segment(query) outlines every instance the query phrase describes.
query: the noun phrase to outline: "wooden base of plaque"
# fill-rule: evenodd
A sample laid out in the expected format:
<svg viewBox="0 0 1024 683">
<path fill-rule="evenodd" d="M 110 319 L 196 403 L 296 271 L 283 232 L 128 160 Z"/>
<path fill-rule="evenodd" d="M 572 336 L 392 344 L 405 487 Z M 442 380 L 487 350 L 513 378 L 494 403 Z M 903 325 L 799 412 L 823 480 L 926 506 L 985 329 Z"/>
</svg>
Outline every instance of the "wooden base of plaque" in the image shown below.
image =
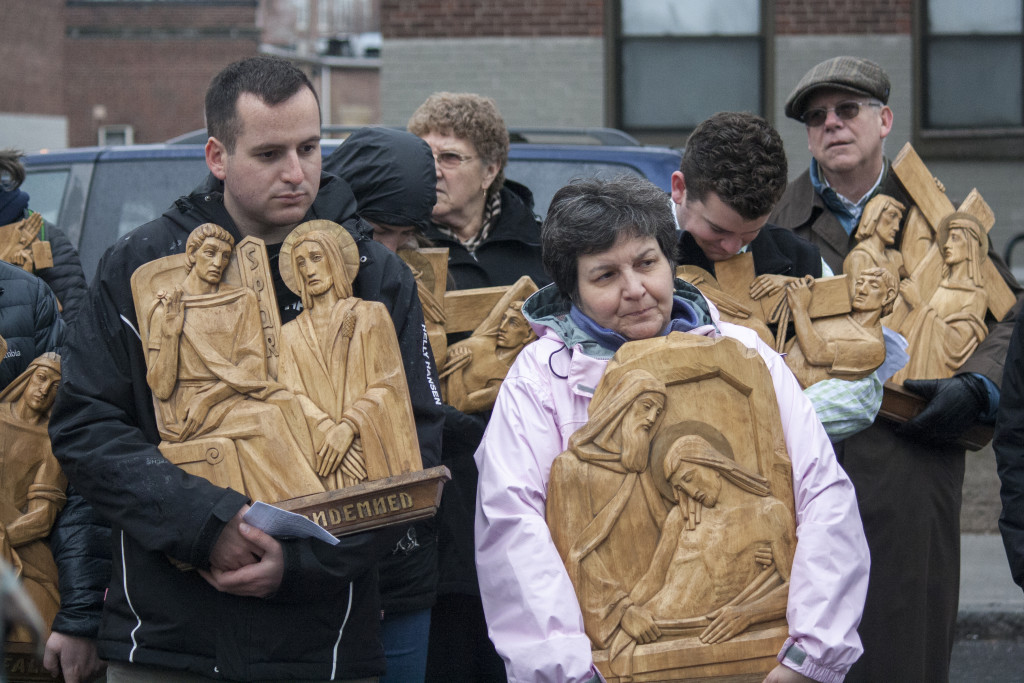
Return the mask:
<svg viewBox="0 0 1024 683">
<path fill-rule="evenodd" d="M 594 651 L 594 662 L 609 683 L 620 683 L 624 681 L 658 683 L 666 681 L 713 681 L 717 683 L 760 683 L 777 664 L 777 655 L 788 636 L 788 630 L 784 622 L 780 625 L 756 627 L 725 642 L 712 645 L 703 644 L 694 636 L 636 646 L 633 652 L 632 672 L 627 676 L 615 675 L 607 650 Z"/>
<path fill-rule="evenodd" d="M 899 385 L 888 381 L 883 388 L 883 400 L 878 415 L 882 418 L 898 424 L 904 423 L 921 413 L 927 404 L 923 398 Z M 968 450 L 975 451 L 979 450 L 991 441 L 993 434 L 993 426 L 975 423 L 963 434 L 958 442 Z"/>
<path fill-rule="evenodd" d="M 62 677 L 54 677 L 43 668 L 42 662 L 36 647 L 30 643 L 20 642 L 3 642 L 4 666 L 4 680 L 10 683 L 32 683 L 44 681 L 50 683 L 63 681 Z"/>
<path fill-rule="evenodd" d="M 278 502 L 274 506 L 303 516 L 318 524 L 336 537 L 396 524 L 404 524 L 434 516 L 440 502 L 443 485 L 452 477 L 446 466 L 439 466 L 430 469 L 399 475 L 323 493 L 318 493 Z"/>
</svg>

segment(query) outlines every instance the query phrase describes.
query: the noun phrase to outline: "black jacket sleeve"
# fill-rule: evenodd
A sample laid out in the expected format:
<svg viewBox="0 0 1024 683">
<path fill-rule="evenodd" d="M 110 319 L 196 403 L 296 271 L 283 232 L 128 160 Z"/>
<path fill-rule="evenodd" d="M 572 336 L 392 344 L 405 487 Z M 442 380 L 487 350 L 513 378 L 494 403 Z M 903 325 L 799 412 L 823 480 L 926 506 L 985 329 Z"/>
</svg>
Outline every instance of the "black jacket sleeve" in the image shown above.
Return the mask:
<svg viewBox="0 0 1024 683">
<path fill-rule="evenodd" d="M 993 443 L 1001 486 L 1002 511 L 998 521 L 1013 578 L 1018 585 L 1024 588 L 1024 324 L 1019 319 L 1014 328 L 1006 360 L 1002 382 L 1001 398 L 996 423 Z"/>
<path fill-rule="evenodd" d="M 104 593 L 110 579 L 111 567 L 110 528 L 72 486 L 67 492 L 67 503 L 57 517 L 49 539 L 50 548 L 58 569 L 60 597 L 60 609 L 52 624 L 52 630 L 65 634 L 95 639 L 99 629 Z"/>
</svg>

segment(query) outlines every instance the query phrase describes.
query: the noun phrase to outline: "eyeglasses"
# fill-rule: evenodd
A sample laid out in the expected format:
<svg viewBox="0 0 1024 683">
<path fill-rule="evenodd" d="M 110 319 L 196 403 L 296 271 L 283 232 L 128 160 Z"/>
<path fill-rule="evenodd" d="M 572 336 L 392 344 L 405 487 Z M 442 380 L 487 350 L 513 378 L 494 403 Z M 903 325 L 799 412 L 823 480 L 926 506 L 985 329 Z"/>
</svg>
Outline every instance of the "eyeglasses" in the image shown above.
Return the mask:
<svg viewBox="0 0 1024 683">
<path fill-rule="evenodd" d="M 801 119 L 807 127 L 819 127 L 825 123 L 830 112 L 834 112 L 839 119 L 844 120 L 849 120 L 857 117 L 862 106 L 882 107 L 882 103 L 869 101 L 864 102 L 851 100 L 838 103 L 834 108 L 816 108 L 807 110 L 802 114 Z"/>
<path fill-rule="evenodd" d="M 462 164 L 473 159 L 474 157 L 465 155 L 452 151 L 444 151 L 432 154 L 438 165 L 445 169 L 454 169 Z"/>
</svg>

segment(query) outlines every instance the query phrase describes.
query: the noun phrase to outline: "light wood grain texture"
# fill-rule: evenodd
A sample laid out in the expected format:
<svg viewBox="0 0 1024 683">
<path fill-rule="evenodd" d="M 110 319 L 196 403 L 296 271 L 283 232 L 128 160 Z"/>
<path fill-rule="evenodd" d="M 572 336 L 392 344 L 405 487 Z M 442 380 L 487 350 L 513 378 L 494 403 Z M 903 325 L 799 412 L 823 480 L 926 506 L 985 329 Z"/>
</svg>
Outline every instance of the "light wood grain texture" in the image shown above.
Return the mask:
<svg viewBox="0 0 1024 683">
<path fill-rule="evenodd" d="M 937 231 L 943 262 L 940 282 L 929 298 L 925 299 L 914 281 L 901 284 L 901 295 L 909 310 L 898 329 L 908 340 L 909 362 L 891 380 L 900 385 L 907 379 L 930 379 L 951 377 L 964 363 L 988 333 L 984 315 L 988 307 L 988 293 L 984 285 L 982 266 L 987 260 L 987 236 L 982 226 L 969 214 L 957 212 L 944 218 Z"/>
<path fill-rule="evenodd" d="M 147 381 L 152 389 L 162 452 L 186 471 L 268 503 L 325 490 L 315 471 L 315 453 L 302 410 L 295 396 L 269 377 L 261 312 L 256 292 L 240 285 L 241 277 L 230 234 L 217 226 L 208 223 L 195 229 L 186 246 L 186 253 L 163 258 L 143 265 L 131 277 L 141 337 L 147 354 Z M 233 449 L 223 449 L 224 440 L 231 441 Z M 211 450 L 223 457 L 207 457 Z"/>
<path fill-rule="evenodd" d="M 945 193 L 945 188 L 939 180 L 934 178 L 911 145 L 907 143 L 894 161 L 892 167 L 901 183 L 931 228 L 934 241 L 932 247 L 937 251 L 941 249 L 943 241 L 938 234 L 939 224 L 955 211 L 971 215 L 982 228 L 986 236 L 996 222 L 993 212 L 976 188 L 971 191 L 960 207 L 956 209 Z M 980 280 L 987 292 L 987 306 L 996 320 L 1002 320 L 1015 302 L 1015 296 L 985 253 L 985 257 L 979 264 L 981 275 Z M 921 243 L 915 240 L 905 255 L 908 261 L 915 260 L 917 264 L 911 272 L 911 279 L 918 283 L 921 296 L 925 300 L 931 299 L 939 280 L 933 273 L 941 267 L 942 254 L 921 255 Z M 898 318 L 902 316 L 901 310 L 898 306 L 895 314 Z M 931 271 L 932 275 L 927 275 L 923 270 Z"/>
<path fill-rule="evenodd" d="M 771 378 L 760 356 L 730 338 L 715 340 L 674 332 L 668 336 L 624 344 L 609 364 L 589 406 L 590 421 L 570 438 L 568 449 L 553 462 L 548 491 L 547 518 L 552 537 L 575 587 L 598 666 L 608 680 L 740 680 L 751 674 L 765 675 L 776 664 L 774 657 L 787 635 L 785 615 L 789 575 L 796 543 L 791 473 Z"/>
<path fill-rule="evenodd" d="M 722 290 L 720 285 L 711 273 L 697 266 L 689 265 L 681 265 L 676 268 L 676 277 L 688 282 L 698 288 L 704 296 L 712 302 L 718 308 L 721 319 L 753 329 L 764 342 L 770 346 L 774 345 L 775 339 L 769 328 L 761 318 L 754 315 L 755 309 L 760 315 L 761 311 L 760 305 L 752 305 L 746 298 L 742 300 Z"/>
<path fill-rule="evenodd" d="M 853 289 L 851 313 L 812 318 L 813 302 L 818 296 L 823 282 L 836 279 L 795 281 L 786 287 L 787 304 L 796 333 L 786 346 L 786 362 L 804 389 L 826 379 L 856 380 L 867 376 L 885 360 L 885 346 L 880 319 L 883 312 L 891 307 L 898 293 L 898 279 L 886 268 L 872 267 L 860 271 Z M 850 300 L 846 285 L 840 284 L 842 296 Z"/>
<path fill-rule="evenodd" d="M 45 627 L 44 641 L 60 603 L 57 570 L 47 542 L 54 520 L 66 501 L 66 479 L 52 452 L 47 426 L 60 377 L 60 357 L 54 353 L 47 353 L 34 360 L 27 369 L 0 393 L 0 526 L 0 557 L 21 577 L 21 586 L 37 609 Z M 28 643 L 34 641 L 34 633 L 19 624 L 5 635 L 8 642 Z"/>
<path fill-rule="evenodd" d="M 34 212 L 29 217 L 0 227 L 0 259 L 22 268 L 28 272 L 33 272 L 37 267 L 41 268 L 52 266 L 52 256 L 49 257 L 49 265 L 43 264 L 37 265 L 34 259 L 35 255 L 34 246 L 38 241 L 38 235 L 43 224 L 42 215 Z M 49 244 L 46 243 L 46 253 L 49 253 Z"/>
<path fill-rule="evenodd" d="M 303 312 L 282 328 L 282 354 L 279 380 L 297 396 L 306 417 L 317 456 L 316 468 L 327 489 L 338 489 L 368 480 L 374 480 L 421 470 L 422 465 L 413 414 L 397 336 L 387 308 L 380 302 L 362 300 L 352 295 L 352 282 L 357 272 L 343 255 L 354 251 L 356 245 L 346 229 L 328 221 L 312 221 L 298 226 L 286 239 L 281 252 L 283 278 L 303 300 Z"/>
<path fill-rule="evenodd" d="M 278 374 L 278 364 L 280 353 L 279 342 L 281 331 L 280 315 L 273 289 L 273 278 L 265 245 L 261 239 L 249 236 L 243 239 L 235 248 L 236 257 L 242 286 L 251 289 L 256 295 L 260 313 L 260 323 L 263 333 L 269 378 L 277 379 Z"/>
<path fill-rule="evenodd" d="M 448 248 L 419 248 L 417 249 L 400 249 L 398 253 L 411 269 L 415 279 L 433 355 L 437 364 L 442 365 L 447 349 L 446 315 L 444 305 L 444 296 L 447 278 L 447 270 Z"/>
<path fill-rule="evenodd" d="M 505 292 L 470 337 L 449 346 L 440 374 L 445 401 L 462 412 L 473 413 L 489 409 L 493 406 L 498 391 L 512 364 L 524 346 L 537 338 L 522 312 L 523 302 L 538 289 L 529 276 L 523 276 Z"/>
</svg>

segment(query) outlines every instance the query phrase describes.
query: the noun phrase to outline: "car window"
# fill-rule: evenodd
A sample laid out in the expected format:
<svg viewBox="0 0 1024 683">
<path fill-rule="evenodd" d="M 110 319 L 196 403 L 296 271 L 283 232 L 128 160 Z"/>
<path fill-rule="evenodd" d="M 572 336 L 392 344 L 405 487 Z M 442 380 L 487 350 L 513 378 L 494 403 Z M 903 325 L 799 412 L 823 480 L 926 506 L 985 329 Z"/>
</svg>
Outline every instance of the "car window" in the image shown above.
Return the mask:
<svg viewBox="0 0 1024 683">
<path fill-rule="evenodd" d="M 509 160 L 505 172 L 506 177 L 527 186 L 534 194 L 534 211 L 541 219 L 545 217 L 552 198 L 556 191 L 574 179 L 595 177 L 609 179 L 620 175 L 643 176 L 640 172 L 630 165 L 604 162 L 563 161 L 530 160 Z"/>
<path fill-rule="evenodd" d="M 30 208 L 34 211 L 40 213 L 46 221 L 52 224 L 57 224 L 62 200 L 70 172 L 67 168 L 43 171 L 29 171 L 21 187 L 30 197 Z"/>
<path fill-rule="evenodd" d="M 203 158 L 187 159 L 173 159 L 162 158 L 149 160 L 129 160 L 101 163 L 96 166 L 86 209 L 79 252 L 86 274 L 90 279 L 104 251 L 117 239 L 137 227 L 159 216 L 170 207 L 177 198 L 188 193 L 202 181 L 208 171 Z"/>
</svg>

